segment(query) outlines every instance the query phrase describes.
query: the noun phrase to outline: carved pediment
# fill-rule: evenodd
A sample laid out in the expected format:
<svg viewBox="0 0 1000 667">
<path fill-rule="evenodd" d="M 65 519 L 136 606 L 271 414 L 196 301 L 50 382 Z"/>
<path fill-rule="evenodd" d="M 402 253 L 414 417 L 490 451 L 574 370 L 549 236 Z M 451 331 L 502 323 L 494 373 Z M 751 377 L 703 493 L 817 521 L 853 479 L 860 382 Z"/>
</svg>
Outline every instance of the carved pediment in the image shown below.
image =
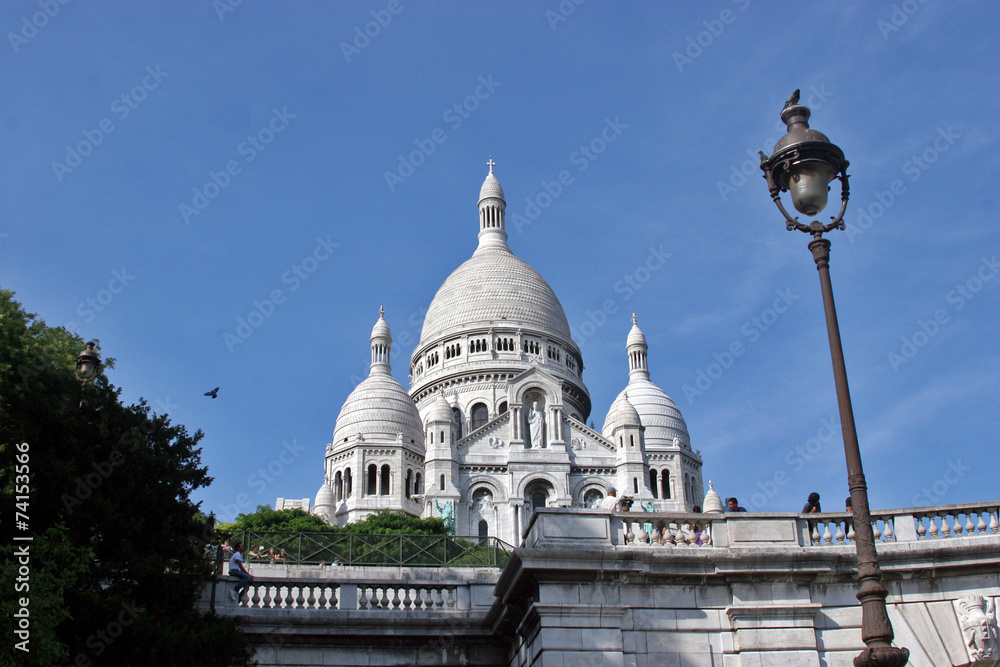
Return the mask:
<svg viewBox="0 0 1000 667">
<path fill-rule="evenodd" d="M 586 456 L 591 455 L 596 456 L 605 455 L 610 452 L 614 454 L 616 449 L 613 443 L 585 424 L 569 416 L 563 415 L 564 431 L 566 435 L 567 448 L 575 452 L 579 456 Z"/>
</svg>

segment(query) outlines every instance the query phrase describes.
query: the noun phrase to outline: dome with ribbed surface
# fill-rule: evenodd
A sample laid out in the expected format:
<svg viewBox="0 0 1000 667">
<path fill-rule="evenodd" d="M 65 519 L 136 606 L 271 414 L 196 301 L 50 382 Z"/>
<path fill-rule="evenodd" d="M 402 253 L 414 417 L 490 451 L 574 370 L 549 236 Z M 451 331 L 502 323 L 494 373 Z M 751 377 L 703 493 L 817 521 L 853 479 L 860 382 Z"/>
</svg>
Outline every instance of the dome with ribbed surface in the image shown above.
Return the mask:
<svg viewBox="0 0 1000 667">
<path fill-rule="evenodd" d="M 561 304 L 548 284 L 534 269 L 505 249 L 481 249 L 449 276 L 436 294 L 426 314 L 421 334 L 420 345 L 449 334 L 462 332 L 472 327 L 499 324 L 522 327 L 554 336 L 572 342 L 569 325 Z"/>
<path fill-rule="evenodd" d="M 454 414 L 451 407 L 442 393 L 439 393 L 428 411 L 426 420 L 428 423 L 433 422 L 454 422 Z"/>
<path fill-rule="evenodd" d="M 627 347 L 637 346 L 648 347 L 644 334 L 638 326 L 637 323 L 635 314 L 633 314 L 633 325 L 628 335 L 626 345 Z"/>
<path fill-rule="evenodd" d="M 479 201 L 489 198 L 497 198 L 505 201 L 503 189 L 502 188 L 498 180 L 494 175 L 491 169 L 482 186 L 479 197 Z"/>
<path fill-rule="evenodd" d="M 333 437 L 334 448 L 339 448 L 359 435 L 366 440 L 378 442 L 390 442 L 396 440 L 398 434 L 402 432 L 404 443 L 423 449 L 422 424 L 415 404 L 407 392 L 392 376 L 387 374 L 373 373 L 356 387 L 346 400 L 337 419 Z"/>
<path fill-rule="evenodd" d="M 333 491 L 328 484 L 324 483 L 317 492 L 315 499 L 314 509 L 325 507 L 333 507 L 335 500 Z"/>
<path fill-rule="evenodd" d="M 618 426 L 637 426 L 641 425 L 641 418 L 637 411 L 629 399 L 627 392 L 620 395 L 612 405 L 607 417 L 604 429 L 608 437 Z"/>
<path fill-rule="evenodd" d="M 616 418 L 618 411 L 614 406 L 627 394 L 628 400 L 638 413 L 642 424 L 645 428 L 644 437 L 647 450 L 654 450 L 660 447 L 671 446 L 676 436 L 684 445 L 690 447 L 690 442 L 685 423 L 678 408 L 668 395 L 648 379 L 640 377 L 633 377 L 626 388 L 619 395 L 608 414 L 602 432 L 605 437 L 610 437 L 613 428 L 617 425 Z"/>
</svg>

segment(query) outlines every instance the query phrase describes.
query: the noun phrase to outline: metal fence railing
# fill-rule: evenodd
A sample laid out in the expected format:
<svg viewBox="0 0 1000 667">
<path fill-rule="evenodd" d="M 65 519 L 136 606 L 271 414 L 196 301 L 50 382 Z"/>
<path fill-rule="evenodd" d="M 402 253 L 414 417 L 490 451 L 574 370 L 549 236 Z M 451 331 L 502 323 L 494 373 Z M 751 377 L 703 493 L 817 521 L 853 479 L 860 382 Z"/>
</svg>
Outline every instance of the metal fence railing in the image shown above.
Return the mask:
<svg viewBox="0 0 1000 667">
<path fill-rule="evenodd" d="M 398 535 L 310 532 L 246 531 L 217 531 L 220 546 L 216 555 L 220 566 L 232 553 L 224 548 L 237 542 L 243 543 L 244 562 L 250 563 L 364 566 L 459 567 L 482 567 L 501 568 L 505 566 L 514 547 L 494 537 L 463 537 L 432 535 Z"/>
</svg>

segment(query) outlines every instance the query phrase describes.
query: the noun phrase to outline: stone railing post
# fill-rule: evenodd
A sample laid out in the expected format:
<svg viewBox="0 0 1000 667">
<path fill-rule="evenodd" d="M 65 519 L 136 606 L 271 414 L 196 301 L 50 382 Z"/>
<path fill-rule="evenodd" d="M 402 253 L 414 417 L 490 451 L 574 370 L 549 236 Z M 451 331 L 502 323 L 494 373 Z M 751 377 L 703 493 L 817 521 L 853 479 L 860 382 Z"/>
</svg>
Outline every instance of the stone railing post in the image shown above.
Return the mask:
<svg viewBox="0 0 1000 667">
<path fill-rule="evenodd" d="M 468 611 L 471 607 L 471 598 L 470 589 L 468 583 L 457 587 L 456 591 L 457 595 L 457 610 Z"/>
<path fill-rule="evenodd" d="M 916 530 L 915 517 L 911 514 L 898 514 L 893 517 L 893 524 L 895 535 L 895 540 L 899 542 L 906 541 L 917 541 L 918 537 Z"/>
<path fill-rule="evenodd" d="M 357 584 L 343 583 L 339 585 L 339 609 L 350 611 L 357 610 Z"/>
</svg>

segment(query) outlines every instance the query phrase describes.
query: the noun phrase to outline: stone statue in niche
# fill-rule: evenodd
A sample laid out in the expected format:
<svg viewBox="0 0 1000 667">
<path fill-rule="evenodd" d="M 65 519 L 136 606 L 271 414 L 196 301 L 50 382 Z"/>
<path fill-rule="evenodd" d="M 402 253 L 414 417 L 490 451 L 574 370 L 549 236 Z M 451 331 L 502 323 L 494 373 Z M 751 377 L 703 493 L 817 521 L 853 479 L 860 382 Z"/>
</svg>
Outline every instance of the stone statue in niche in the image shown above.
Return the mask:
<svg viewBox="0 0 1000 667">
<path fill-rule="evenodd" d="M 955 602 L 958 612 L 958 616 L 969 657 L 971 663 L 993 663 L 1000 659 L 1000 642 L 996 617 L 996 603 L 994 598 L 985 598 L 982 596 L 977 595 L 961 598 Z"/>
<path fill-rule="evenodd" d="M 532 408 L 528 415 L 528 421 L 530 440 L 532 448 L 543 448 L 544 415 L 538 408 L 537 401 L 532 403 Z"/>
</svg>

